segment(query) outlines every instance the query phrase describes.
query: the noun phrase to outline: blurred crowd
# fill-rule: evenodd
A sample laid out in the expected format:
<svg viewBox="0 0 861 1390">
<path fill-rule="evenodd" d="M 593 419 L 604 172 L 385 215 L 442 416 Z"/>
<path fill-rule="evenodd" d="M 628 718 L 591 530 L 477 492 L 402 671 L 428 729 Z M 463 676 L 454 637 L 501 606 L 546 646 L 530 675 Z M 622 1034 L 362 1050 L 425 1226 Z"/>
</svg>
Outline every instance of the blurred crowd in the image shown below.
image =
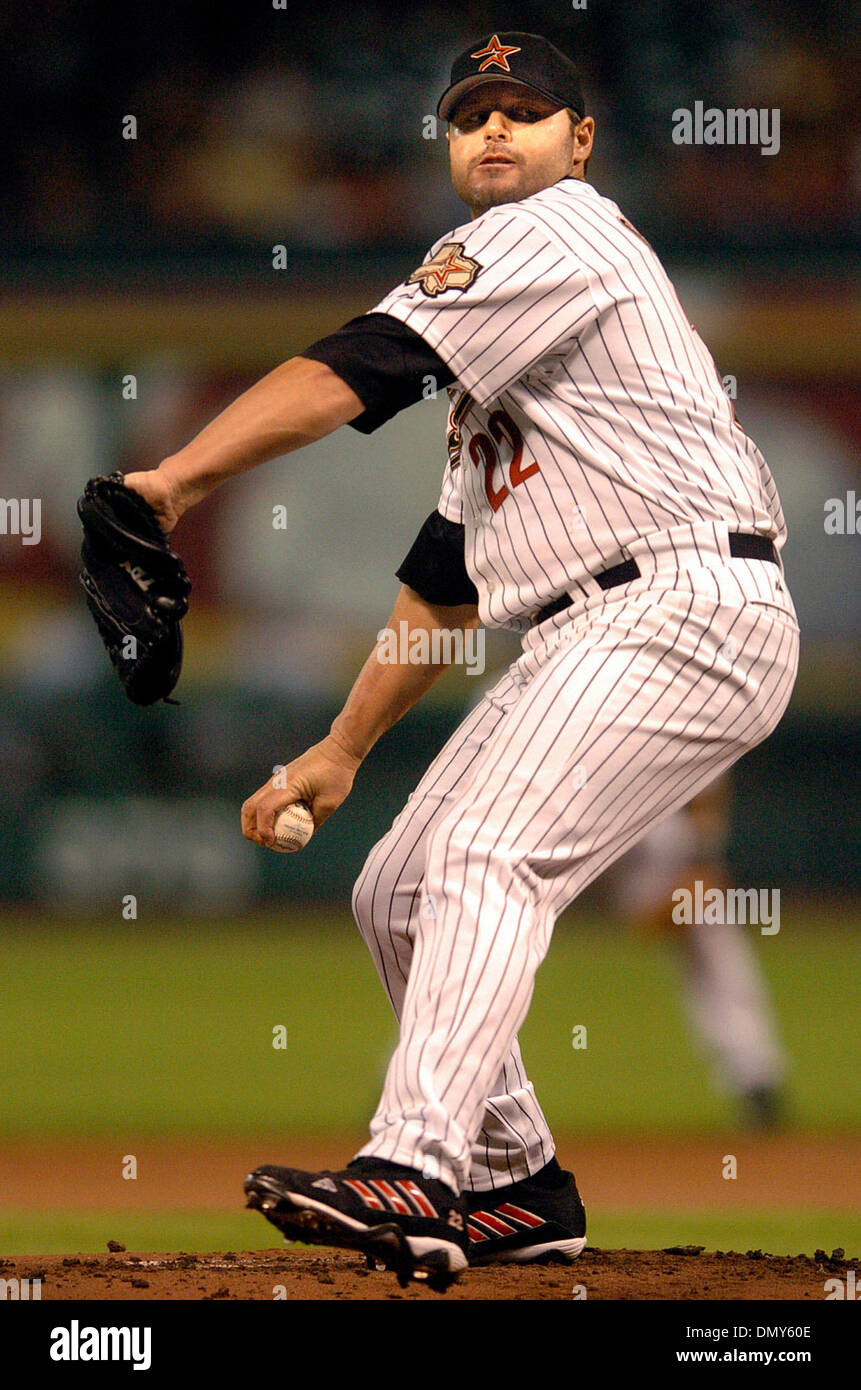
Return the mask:
<svg viewBox="0 0 861 1390">
<path fill-rule="evenodd" d="M 425 244 L 462 217 L 441 175 L 444 131 L 428 123 L 454 54 L 479 33 L 515 28 L 543 32 L 577 57 L 599 136 L 590 177 L 665 246 L 708 242 L 744 248 L 849 244 L 857 234 L 861 192 L 861 89 L 857 80 L 861 15 L 853 1 L 741 0 L 710 7 L 693 0 L 619 0 L 575 6 L 556 0 L 490 6 L 470 0 L 397 7 L 371 0 L 360 7 L 259 3 L 255 6 L 102 0 L 5 1 L 0 14 L 0 166 L 5 194 L 0 220 L 6 257 L 56 251 L 139 255 L 242 247 L 265 238 L 320 250 Z M 766 158 L 754 147 L 677 146 L 672 139 L 672 112 L 699 101 L 716 107 L 779 108 L 782 154 Z M 136 139 L 123 139 L 123 119 L 131 114 L 137 121 Z"/>
</svg>

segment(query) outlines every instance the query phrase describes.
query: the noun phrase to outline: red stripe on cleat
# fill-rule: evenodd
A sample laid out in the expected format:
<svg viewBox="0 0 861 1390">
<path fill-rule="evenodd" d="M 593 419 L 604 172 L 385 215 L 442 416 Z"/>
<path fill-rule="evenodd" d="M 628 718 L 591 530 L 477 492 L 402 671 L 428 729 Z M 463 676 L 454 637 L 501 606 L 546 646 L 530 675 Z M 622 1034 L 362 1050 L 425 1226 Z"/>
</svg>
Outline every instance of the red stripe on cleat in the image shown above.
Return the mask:
<svg viewBox="0 0 861 1390">
<path fill-rule="evenodd" d="M 532 1228 L 536 1228 L 545 1224 L 543 1219 L 528 1211 L 510 1203 L 503 1203 L 496 1209 L 500 1212 Z"/>
<path fill-rule="evenodd" d="M 397 1185 L 413 1202 L 421 1215 L 430 1218 L 439 1216 L 436 1209 L 419 1187 L 411 1180 L 398 1180 Z"/>
<path fill-rule="evenodd" d="M 369 1180 L 370 1186 L 384 1197 L 393 1211 L 397 1214 L 410 1215 L 410 1207 L 404 1199 L 389 1183 L 383 1180 Z"/>
<path fill-rule="evenodd" d="M 480 1222 L 495 1234 L 502 1235 L 507 1235 L 515 1233 L 515 1228 L 506 1222 L 502 1221 L 492 1214 L 484 1211 L 471 1212 L 471 1220 Z"/>
<path fill-rule="evenodd" d="M 372 1190 L 359 1180 L 349 1178 L 343 1180 L 346 1186 L 350 1187 L 360 1196 L 367 1206 L 373 1209 L 384 1211 L 386 1208 L 384 1204 Z"/>
</svg>

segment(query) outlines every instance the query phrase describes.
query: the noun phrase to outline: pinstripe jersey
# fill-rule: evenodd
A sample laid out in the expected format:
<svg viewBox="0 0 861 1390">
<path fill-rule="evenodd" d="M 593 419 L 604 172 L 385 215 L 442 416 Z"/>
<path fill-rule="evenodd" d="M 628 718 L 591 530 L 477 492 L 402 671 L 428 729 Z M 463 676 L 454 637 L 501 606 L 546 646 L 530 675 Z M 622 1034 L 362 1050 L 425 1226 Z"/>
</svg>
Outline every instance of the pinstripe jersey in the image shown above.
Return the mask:
<svg viewBox="0 0 861 1390">
<path fill-rule="evenodd" d="M 661 552 L 693 554 L 716 551 L 720 528 L 760 533 L 782 546 L 786 530 L 775 485 L 762 454 L 738 426 L 711 356 L 687 318 L 657 255 L 612 202 L 583 180 L 566 179 L 522 201 L 495 207 L 436 242 L 422 266 L 375 307 L 417 331 L 448 365 L 458 381 L 449 391 L 449 455 L 439 505 L 442 515 L 465 526 L 465 563 L 479 593 L 479 613 L 485 625 L 525 629 L 535 612 L 564 592 L 595 591 L 590 577 L 661 537 Z"/>
</svg>

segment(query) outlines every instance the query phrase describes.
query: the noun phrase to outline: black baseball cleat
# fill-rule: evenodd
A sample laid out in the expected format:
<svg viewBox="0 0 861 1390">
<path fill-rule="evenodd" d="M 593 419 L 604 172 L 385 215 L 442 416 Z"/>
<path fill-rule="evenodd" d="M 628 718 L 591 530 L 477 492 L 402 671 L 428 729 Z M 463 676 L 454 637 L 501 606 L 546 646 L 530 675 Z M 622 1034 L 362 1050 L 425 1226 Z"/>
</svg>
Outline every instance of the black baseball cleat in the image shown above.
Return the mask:
<svg viewBox="0 0 861 1390">
<path fill-rule="evenodd" d="M 465 1193 L 468 1206 L 469 1263 L 474 1266 L 492 1263 L 568 1263 L 580 1255 L 586 1245 L 586 1214 L 572 1174 L 562 1169 L 554 1158 L 538 1173 L 525 1180 L 490 1191 Z"/>
<path fill-rule="evenodd" d="M 416 1170 L 362 1157 L 341 1171 L 309 1172 L 270 1165 L 259 1167 L 246 1177 L 244 1184 L 248 1207 L 258 1210 L 289 1240 L 363 1251 L 371 1264 L 381 1265 L 395 1272 L 402 1287 L 412 1280 L 423 1281 L 435 1291 L 444 1292 L 467 1266 L 466 1201 L 442 1183 L 427 1179 Z"/>
</svg>

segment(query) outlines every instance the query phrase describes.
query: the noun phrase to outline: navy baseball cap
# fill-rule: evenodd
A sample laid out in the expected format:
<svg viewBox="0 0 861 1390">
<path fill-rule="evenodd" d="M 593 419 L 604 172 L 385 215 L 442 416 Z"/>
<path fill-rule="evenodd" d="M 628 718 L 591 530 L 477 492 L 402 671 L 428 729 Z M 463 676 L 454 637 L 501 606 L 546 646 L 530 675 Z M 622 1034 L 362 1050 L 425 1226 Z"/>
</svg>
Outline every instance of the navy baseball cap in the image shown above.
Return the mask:
<svg viewBox="0 0 861 1390">
<path fill-rule="evenodd" d="M 448 120 L 462 97 L 473 88 L 491 81 L 505 80 L 523 85 L 572 110 L 580 117 L 585 116 L 585 105 L 579 76 L 571 60 L 542 36 L 512 31 L 493 35 L 472 44 L 456 58 L 451 69 L 450 84 L 439 100 L 437 114 L 440 119 Z"/>
</svg>

